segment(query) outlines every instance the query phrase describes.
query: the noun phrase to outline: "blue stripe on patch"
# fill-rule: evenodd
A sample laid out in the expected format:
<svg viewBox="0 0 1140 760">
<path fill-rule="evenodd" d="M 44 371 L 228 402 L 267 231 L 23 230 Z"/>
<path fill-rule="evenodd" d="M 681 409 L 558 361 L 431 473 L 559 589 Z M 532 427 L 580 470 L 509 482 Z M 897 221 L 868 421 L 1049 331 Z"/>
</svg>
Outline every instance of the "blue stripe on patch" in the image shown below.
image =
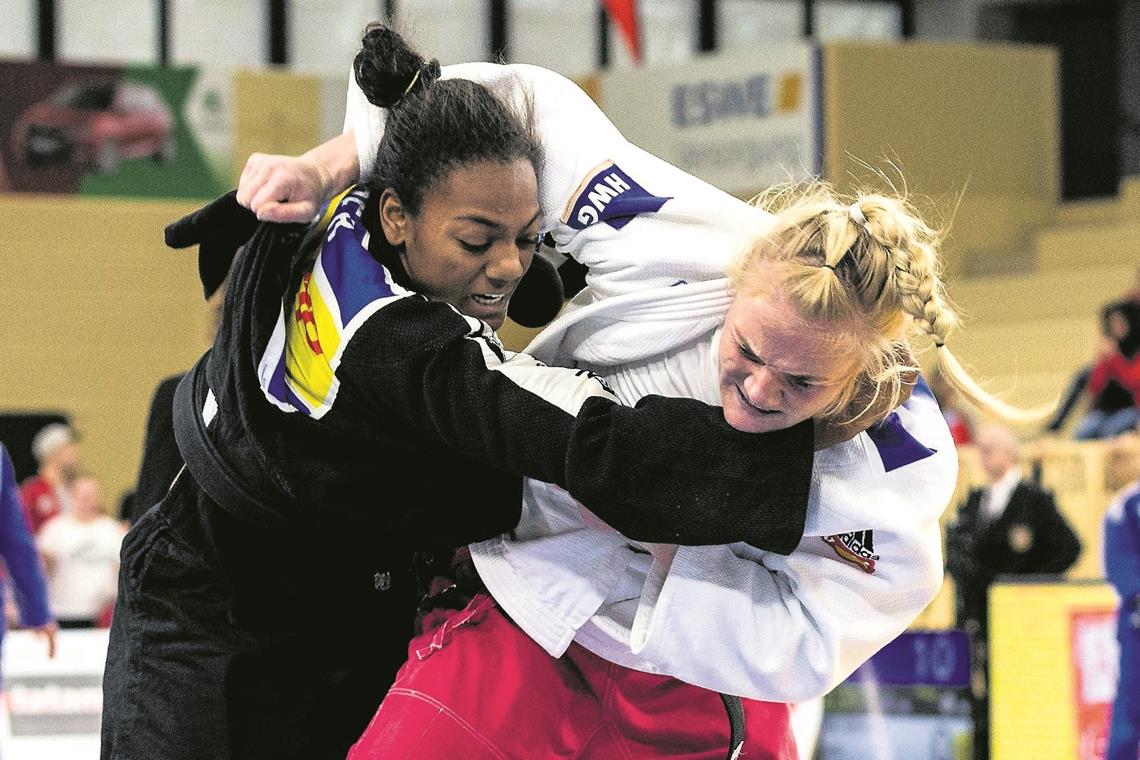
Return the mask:
<svg viewBox="0 0 1140 760">
<path fill-rule="evenodd" d="M 361 219 L 366 196 L 365 191 L 353 191 L 341 201 L 330 225 L 321 253 L 321 267 L 330 285 L 340 313 L 342 325 L 347 325 L 365 307 L 379 298 L 392 296 L 393 292 L 382 265 L 371 256 L 363 244 L 367 230 Z"/>
<path fill-rule="evenodd" d="M 639 214 L 656 212 L 672 197 L 660 197 L 652 195 L 615 164 L 610 163 L 586 181 L 565 222 L 571 227 L 580 230 L 603 221 L 616 230 L 620 230 Z"/>
<path fill-rule="evenodd" d="M 313 413 L 311 409 L 290 389 L 288 385 L 285 385 L 285 400 L 299 411 L 306 415 L 311 417 Z"/>
<path fill-rule="evenodd" d="M 934 455 L 936 451 L 925 446 L 911 435 L 903 425 L 897 412 L 892 412 L 886 419 L 868 429 L 867 433 L 878 451 L 886 473 Z"/>
</svg>

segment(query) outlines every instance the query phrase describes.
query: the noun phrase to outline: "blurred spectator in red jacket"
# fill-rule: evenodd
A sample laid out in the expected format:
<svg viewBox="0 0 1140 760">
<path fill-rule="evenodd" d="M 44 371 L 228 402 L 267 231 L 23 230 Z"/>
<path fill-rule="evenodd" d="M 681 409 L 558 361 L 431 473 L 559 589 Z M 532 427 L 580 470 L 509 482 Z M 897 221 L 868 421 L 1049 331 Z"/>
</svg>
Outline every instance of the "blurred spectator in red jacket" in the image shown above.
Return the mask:
<svg viewBox="0 0 1140 760">
<path fill-rule="evenodd" d="M 1081 440 L 1109 438 L 1135 429 L 1140 422 L 1140 321 L 1140 302 L 1121 301 L 1106 306 L 1102 312 L 1102 326 L 1106 341 L 1102 352 L 1090 370 L 1086 391 L 1089 401 L 1089 410 L 1078 425 L 1074 437 Z"/>
<path fill-rule="evenodd" d="M 45 425 L 32 440 L 32 452 L 38 464 L 37 474 L 24 481 L 20 488 L 20 498 L 30 530 L 35 535 L 44 523 L 67 509 L 67 491 L 79 471 L 79 450 L 74 431 L 67 425 L 60 423 Z"/>
</svg>

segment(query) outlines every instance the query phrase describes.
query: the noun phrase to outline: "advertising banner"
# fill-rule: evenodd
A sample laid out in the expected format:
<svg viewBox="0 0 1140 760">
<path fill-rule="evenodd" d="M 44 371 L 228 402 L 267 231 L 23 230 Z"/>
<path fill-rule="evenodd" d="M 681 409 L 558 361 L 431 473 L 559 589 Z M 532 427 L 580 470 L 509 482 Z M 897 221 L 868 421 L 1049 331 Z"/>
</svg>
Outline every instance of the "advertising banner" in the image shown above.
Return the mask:
<svg viewBox="0 0 1140 760">
<path fill-rule="evenodd" d="M 47 658 L 46 643 L 27 631 L 8 632 L 3 641 L 3 696 L 0 714 L 0 755 L 6 760 L 74 760 L 78 758 L 97 758 L 99 754 L 99 736 L 102 705 L 102 677 L 108 643 L 108 632 L 104 630 L 67 630 L 58 633 L 56 657 Z"/>
<path fill-rule="evenodd" d="M 22 192 L 174 198 L 212 198 L 227 189 L 219 179 L 217 163 L 232 159 L 232 145 L 217 145 L 218 135 L 231 133 L 224 110 L 228 107 L 228 87 L 197 87 L 200 72 L 193 68 L 127 67 L 65 65 L 36 62 L 0 62 L 0 192 Z M 205 136 L 217 154 L 210 160 L 194 128 L 212 130 Z"/>
<path fill-rule="evenodd" d="M 738 195 L 751 195 L 772 185 L 819 174 L 821 167 L 819 49 L 803 43 L 766 45 L 759 52 L 702 57 L 678 66 L 656 66 L 607 74 L 601 78 L 601 103 L 607 114 L 630 141 L 723 190 Z"/>
<path fill-rule="evenodd" d="M 1104 723 L 1114 688 L 1117 646 L 1112 622 L 1117 599 L 1110 586 L 1100 581 L 1032 582 L 1019 581 L 994 583 L 989 593 L 989 700 L 991 760 L 1022 760 L 1026 757 L 1065 760 L 1099 757 L 1096 747 L 1103 744 Z"/>
</svg>

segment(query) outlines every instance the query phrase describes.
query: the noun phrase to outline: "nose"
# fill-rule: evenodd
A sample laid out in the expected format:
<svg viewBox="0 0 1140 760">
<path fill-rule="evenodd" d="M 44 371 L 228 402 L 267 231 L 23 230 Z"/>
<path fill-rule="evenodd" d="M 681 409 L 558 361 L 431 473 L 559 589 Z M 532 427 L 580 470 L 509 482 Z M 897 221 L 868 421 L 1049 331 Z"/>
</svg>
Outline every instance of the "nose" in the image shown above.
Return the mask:
<svg viewBox="0 0 1140 760">
<path fill-rule="evenodd" d="M 518 281 L 526 271 L 526 264 L 523 252 L 515 245 L 510 242 L 493 246 L 485 268 L 486 276 L 497 286 L 506 285 Z"/>
<path fill-rule="evenodd" d="M 745 396 L 752 405 L 765 409 L 780 409 L 783 395 L 781 381 L 777 374 L 766 366 L 754 368 L 746 377 L 741 385 Z"/>
</svg>

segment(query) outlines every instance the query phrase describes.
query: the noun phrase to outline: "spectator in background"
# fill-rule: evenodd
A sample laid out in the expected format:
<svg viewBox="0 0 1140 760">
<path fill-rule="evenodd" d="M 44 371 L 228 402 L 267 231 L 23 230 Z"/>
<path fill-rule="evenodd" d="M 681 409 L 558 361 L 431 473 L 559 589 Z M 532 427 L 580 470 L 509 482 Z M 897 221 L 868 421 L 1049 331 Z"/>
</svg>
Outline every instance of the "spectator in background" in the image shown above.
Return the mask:
<svg viewBox="0 0 1140 760">
<path fill-rule="evenodd" d="M 1140 409 L 1136 405 L 1140 395 L 1140 304 L 1128 300 L 1107 305 L 1102 312 L 1103 331 L 1107 340 L 1099 357 L 1090 370 L 1087 387 L 1089 410 L 1078 425 L 1073 437 L 1082 440 L 1110 438 L 1134 429 L 1140 421 Z"/>
<path fill-rule="evenodd" d="M 929 386 L 939 405 L 945 420 L 951 432 L 954 442 L 958 446 L 967 445 L 973 442 L 973 423 L 969 416 L 963 411 L 959 394 L 948 381 L 940 370 L 936 366 L 927 376 Z"/>
<path fill-rule="evenodd" d="M 1118 301 L 1104 306 L 1101 311 L 1101 335 L 1093 362 L 1081 368 L 1073 377 L 1057 411 L 1046 427 L 1046 432 L 1055 433 L 1061 429 L 1069 415 L 1084 395 L 1088 397 L 1088 410 L 1074 434 L 1077 439 L 1110 437 L 1135 426 L 1135 420 L 1130 426 L 1127 415 L 1132 414 L 1136 406 L 1136 392 L 1128 390 L 1118 377 L 1121 361 L 1125 366 L 1136 359 L 1137 346 L 1140 342 L 1140 284 Z M 1096 388 L 1090 385 L 1094 370 L 1098 371 Z M 1120 411 L 1120 417 L 1112 417 Z"/>
<path fill-rule="evenodd" d="M 1140 479 L 1137 479 L 1117 496 L 1107 510 L 1104 522 L 1104 551 L 1106 579 L 1115 589 L 1120 598 L 1118 618 L 1118 638 L 1120 646 L 1119 677 L 1115 702 L 1113 706 L 1106 760 L 1136 760 L 1140 747 Z"/>
<path fill-rule="evenodd" d="M 37 534 L 44 523 L 68 509 L 67 491 L 79 470 L 79 451 L 74 432 L 68 425 L 61 423 L 52 423 L 41 429 L 32 440 L 32 452 L 38 464 L 37 474 L 26 480 L 20 487 L 20 497 L 29 527 L 33 534 Z"/>
<path fill-rule="evenodd" d="M 49 610 L 43 573 L 19 500 L 13 467 L 7 452 L 0 443 L 0 556 L 7 568 L 13 587 L 22 625 L 31 629 L 47 641 L 49 658 L 54 656 L 56 625 Z M 2 642 L 7 617 L 0 614 L 0 642 Z M 0 597 L 3 596 L 4 585 L 0 583 Z"/>
<path fill-rule="evenodd" d="M 1013 432 L 1004 426 L 990 424 L 982 427 L 975 440 L 987 481 L 986 487 L 971 490 L 964 504 L 959 507 L 956 521 L 947 528 L 946 545 L 947 566 L 956 584 L 956 625 L 971 634 L 973 655 L 974 758 L 980 760 L 988 757 L 988 640 L 987 607 L 989 587 L 999 575 L 1056 574 L 1065 572 L 1077 560 L 1081 542 L 1056 507 L 1053 495 L 1023 478 L 1018 463 L 1019 446 Z"/>
<path fill-rule="evenodd" d="M 165 496 L 183 465 L 182 457 L 177 447 L 174 431 L 173 413 L 175 390 L 186 373 L 178 373 L 162 380 L 154 391 L 149 409 L 141 461 L 132 498 L 120 505 L 119 518 L 132 525 Z M 228 273 L 228 265 L 202 271 L 204 292 L 210 312 L 208 340 L 213 341 L 222 318 Z"/>
<path fill-rule="evenodd" d="M 120 549 L 125 530 L 120 523 L 105 513 L 100 484 L 91 475 L 80 475 L 74 480 L 69 493 L 71 509 L 44 524 L 37 538 L 47 571 L 49 598 L 61 628 L 88 628 L 97 626 L 115 600 Z"/>
</svg>

